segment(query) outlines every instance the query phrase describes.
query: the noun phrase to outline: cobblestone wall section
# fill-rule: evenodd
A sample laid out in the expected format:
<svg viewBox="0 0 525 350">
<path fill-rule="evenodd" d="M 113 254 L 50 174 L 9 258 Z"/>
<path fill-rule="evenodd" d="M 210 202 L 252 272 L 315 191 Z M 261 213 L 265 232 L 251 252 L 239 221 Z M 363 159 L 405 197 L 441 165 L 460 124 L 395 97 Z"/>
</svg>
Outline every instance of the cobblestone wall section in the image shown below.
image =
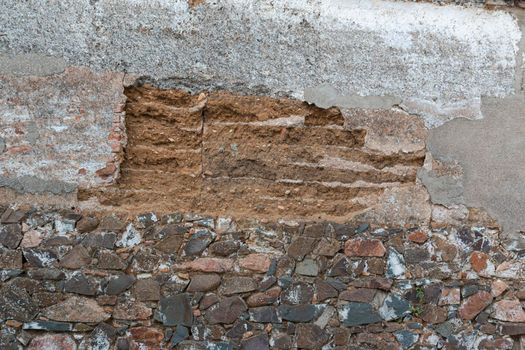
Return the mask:
<svg viewBox="0 0 525 350">
<path fill-rule="evenodd" d="M 498 243 L 498 229 L 477 225 L 439 228 L 411 227 L 396 229 L 371 225 L 365 222 L 285 222 L 275 223 L 223 217 L 203 217 L 188 213 L 159 216 L 149 212 L 127 220 L 114 215 L 100 217 L 76 211 L 58 212 L 3 208 L 0 229 L 0 348 L 41 350 L 58 348 L 62 350 L 85 349 L 352 349 L 510 349 L 521 344 L 525 328 L 523 262 L 519 255 L 504 250 Z"/>
</svg>

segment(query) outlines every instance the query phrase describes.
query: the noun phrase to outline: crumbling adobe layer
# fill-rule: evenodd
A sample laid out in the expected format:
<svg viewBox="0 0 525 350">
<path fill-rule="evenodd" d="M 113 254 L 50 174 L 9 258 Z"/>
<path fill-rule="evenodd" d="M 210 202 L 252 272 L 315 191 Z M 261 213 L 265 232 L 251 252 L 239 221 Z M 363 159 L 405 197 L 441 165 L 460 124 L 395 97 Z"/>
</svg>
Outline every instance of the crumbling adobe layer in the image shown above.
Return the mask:
<svg viewBox="0 0 525 350">
<path fill-rule="evenodd" d="M 162 216 L 146 213 L 127 221 L 115 215 L 100 217 L 76 211 L 59 212 L 0 208 L 0 348 L 42 350 L 57 347 L 62 350 L 95 349 L 296 349 L 512 349 L 525 333 L 525 314 L 520 303 L 525 300 L 522 258 L 499 245 L 499 230 L 474 223 L 470 226 L 435 229 L 414 226 L 396 230 L 361 222 L 334 223 L 329 221 L 264 223 L 254 220 L 175 213 Z"/>
<path fill-rule="evenodd" d="M 127 89 L 126 120 L 127 145 L 118 185 L 107 188 L 81 191 L 79 198 L 83 201 L 95 195 L 102 205 L 136 213 L 145 210 L 169 211 L 180 210 L 212 214 L 235 215 L 273 219 L 307 217 L 345 219 L 369 210 L 383 200 L 387 190 L 413 191 L 416 186 L 416 175 L 424 160 L 424 140 L 426 132 L 421 121 L 401 111 L 389 110 L 348 110 L 349 119 L 337 108 L 324 109 L 293 99 L 238 95 L 226 92 L 191 94 L 181 90 L 163 90 L 146 85 Z M 415 215 L 408 222 L 421 218 Z"/>
</svg>

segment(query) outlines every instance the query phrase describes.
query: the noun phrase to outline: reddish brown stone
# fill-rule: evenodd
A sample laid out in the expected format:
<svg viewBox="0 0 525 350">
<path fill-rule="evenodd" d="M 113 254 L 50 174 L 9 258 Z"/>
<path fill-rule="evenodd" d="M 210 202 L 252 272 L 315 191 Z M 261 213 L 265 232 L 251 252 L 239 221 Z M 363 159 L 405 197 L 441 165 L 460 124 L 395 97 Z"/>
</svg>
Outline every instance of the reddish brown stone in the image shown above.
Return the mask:
<svg viewBox="0 0 525 350">
<path fill-rule="evenodd" d="M 163 331 L 156 328 L 150 327 L 135 327 L 129 329 L 130 334 L 133 341 L 137 343 L 142 344 L 148 349 L 159 349 L 164 336 Z M 140 350 L 143 347 L 139 347 Z"/>
<path fill-rule="evenodd" d="M 468 320 L 472 320 L 474 318 L 484 309 L 492 302 L 493 296 L 488 292 L 484 291 L 480 291 L 475 294 L 471 296 L 463 303 L 459 309 L 459 313 L 462 319 Z"/>
<path fill-rule="evenodd" d="M 491 285 L 491 292 L 494 297 L 497 297 L 501 295 L 508 287 L 508 285 L 503 281 L 498 279 L 498 280 L 493 281 Z"/>
<path fill-rule="evenodd" d="M 427 234 L 421 231 L 417 231 L 410 234 L 409 234 L 407 238 L 411 241 L 416 243 L 421 244 L 427 241 L 428 237 Z"/>
<path fill-rule="evenodd" d="M 350 285 L 358 288 L 362 288 L 379 289 L 387 291 L 392 287 L 393 281 L 389 279 L 381 277 L 362 277 L 351 282 Z"/>
<path fill-rule="evenodd" d="M 264 292 L 255 293 L 251 295 L 247 298 L 246 302 L 249 307 L 256 307 L 260 306 L 273 304 L 278 298 L 281 292 L 281 288 L 278 286 L 276 286 L 271 288 Z"/>
<path fill-rule="evenodd" d="M 271 261 L 270 257 L 266 254 L 250 254 L 245 257 L 240 259 L 239 260 L 239 265 L 241 268 L 251 270 L 251 271 L 264 273 L 268 271 L 269 267 L 270 267 Z"/>
<path fill-rule="evenodd" d="M 75 341 L 68 335 L 60 334 L 48 334 L 35 337 L 28 346 L 27 350 L 50 350 L 54 349 L 67 350 L 76 350 L 77 348 Z"/>
<path fill-rule="evenodd" d="M 450 262 L 450 261 L 454 260 L 457 254 L 457 247 L 444 239 L 437 236 L 434 240 L 436 247 L 436 252 L 441 254 L 440 255 L 442 260 L 446 262 Z"/>
<path fill-rule="evenodd" d="M 115 308 L 113 312 L 113 318 L 117 319 L 128 320 L 145 320 L 149 318 L 152 314 L 152 310 L 143 303 L 138 301 L 133 302 L 129 300 L 118 304 Z"/>
<path fill-rule="evenodd" d="M 525 313 L 523 309 L 519 300 L 502 300 L 497 302 L 493 306 L 494 310 L 492 316 L 497 319 L 502 321 L 515 322 L 525 322 Z"/>
<path fill-rule="evenodd" d="M 79 269 L 83 267 L 88 266 L 91 262 L 91 257 L 89 251 L 85 247 L 81 245 L 77 245 L 70 250 L 60 261 L 60 266 L 65 268 L 72 269 Z"/>
<path fill-rule="evenodd" d="M 351 288 L 353 289 L 346 290 L 340 293 L 339 298 L 342 300 L 358 302 L 370 303 L 373 299 L 376 294 L 377 290 L 376 289 L 362 288 Z"/>
<path fill-rule="evenodd" d="M 441 292 L 441 294 L 438 305 L 442 306 L 443 305 L 455 305 L 460 304 L 461 296 L 460 292 L 460 288 L 443 288 Z"/>
<path fill-rule="evenodd" d="M 488 255 L 482 252 L 481 252 L 476 251 L 471 254 L 470 258 L 470 262 L 473 269 L 478 273 L 479 273 L 486 269 L 488 265 L 487 264 L 489 257 Z"/>
<path fill-rule="evenodd" d="M 209 272 L 215 272 L 220 273 L 230 271 L 233 269 L 233 260 L 229 259 L 213 258 L 199 258 L 193 261 L 183 263 L 177 267 L 184 269 L 196 271 Z"/>
<path fill-rule="evenodd" d="M 421 319 L 426 322 L 428 323 L 437 324 L 444 322 L 447 320 L 448 314 L 447 309 L 428 304 L 423 306 L 423 311 L 421 315 Z"/>
<path fill-rule="evenodd" d="M 110 317 L 94 300 L 82 297 L 77 297 L 75 296 L 55 305 L 51 306 L 44 310 L 43 315 L 49 319 L 57 321 L 75 322 L 98 323 L 104 321 Z"/>
<path fill-rule="evenodd" d="M 344 251 L 347 256 L 352 256 L 371 257 L 373 256 L 380 257 L 385 256 L 386 250 L 381 241 L 376 239 L 353 239 L 346 242 Z"/>
</svg>

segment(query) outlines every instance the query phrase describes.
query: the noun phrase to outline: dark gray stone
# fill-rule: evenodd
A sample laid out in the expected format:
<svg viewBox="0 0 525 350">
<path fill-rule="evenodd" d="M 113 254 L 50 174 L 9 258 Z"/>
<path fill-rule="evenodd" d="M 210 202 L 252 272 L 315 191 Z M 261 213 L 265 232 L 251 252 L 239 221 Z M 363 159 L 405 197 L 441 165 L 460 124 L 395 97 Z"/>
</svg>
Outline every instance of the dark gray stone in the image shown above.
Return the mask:
<svg viewBox="0 0 525 350">
<path fill-rule="evenodd" d="M 248 292 L 253 291 L 257 289 L 257 284 L 254 279 L 248 277 L 244 277 L 239 277 L 224 278 L 222 283 L 219 289 L 219 292 L 224 295 L 231 295 L 235 294 Z"/>
<path fill-rule="evenodd" d="M 314 294 L 314 290 L 312 286 L 304 282 L 298 282 L 294 283 L 283 291 L 281 297 L 282 303 L 287 304 L 293 304 L 293 305 L 310 303 L 312 300 Z"/>
<path fill-rule="evenodd" d="M 305 305 L 280 305 L 278 308 L 278 316 L 283 320 L 294 322 L 308 322 L 312 321 L 318 312 L 318 308 L 314 305 L 307 304 Z"/>
<path fill-rule="evenodd" d="M 174 296 L 162 298 L 159 303 L 159 308 L 155 314 L 155 319 L 167 326 L 174 326 L 181 325 L 191 327 L 193 322 L 193 313 L 190 302 L 191 302 L 191 298 L 187 293 L 182 293 Z"/>
<path fill-rule="evenodd" d="M 240 349 L 243 350 L 268 350 L 270 349 L 268 336 L 264 333 L 259 335 L 248 338 L 241 341 L 241 344 Z"/>
<path fill-rule="evenodd" d="M 35 317 L 38 311 L 38 307 L 26 290 L 22 289 L 15 285 L 10 284 L 6 284 L 0 288 L 0 319 L 12 319 L 23 322 L 29 322 Z"/>
<path fill-rule="evenodd" d="M 117 235 L 113 232 L 100 232 L 98 233 L 90 233 L 86 234 L 86 235 L 82 241 L 83 246 L 113 249 L 115 245 L 117 239 Z"/>
<path fill-rule="evenodd" d="M 40 268 L 38 269 L 32 269 L 27 271 L 28 276 L 33 279 L 40 280 L 61 280 L 65 278 L 65 273 L 58 269 L 48 268 Z"/>
<path fill-rule="evenodd" d="M 89 337 L 89 344 L 90 342 L 89 350 L 105 350 L 110 349 L 111 345 L 115 339 L 117 335 L 117 330 L 109 324 L 105 323 L 100 323 L 91 333 Z"/>
<path fill-rule="evenodd" d="M 221 241 L 211 244 L 209 249 L 212 254 L 217 255 L 224 256 L 228 256 L 236 252 L 239 248 L 239 244 L 237 241 L 231 240 L 227 240 L 225 241 Z"/>
<path fill-rule="evenodd" d="M 395 320 L 400 318 L 410 313 L 410 305 L 408 301 L 400 296 L 396 294 L 389 294 L 385 299 L 382 306 L 379 308 L 379 313 L 384 320 L 389 321 Z"/>
<path fill-rule="evenodd" d="M 0 244 L 10 249 L 16 249 L 19 245 L 23 237 L 21 232 L 21 228 L 19 224 L 7 224 L 0 227 Z"/>
<path fill-rule="evenodd" d="M 104 293 L 110 295 L 116 295 L 120 294 L 125 291 L 129 288 L 135 283 L 136 279 L 133 275 L 120 275 L 112 278 L 110 278 L 107 282 L 104 289 Z"/>
<path fill-rule="evenodd" d="M 227 324 L 232 324 L 248 309 L 243 299 L 237 296 L 231 296 L 223 299 L 218 303 L 208 309 L 205 315 L 205 317 L 210 324 L 216 324 L 220 323 Z"/>
<path fill-rule="evenodd" d="M 298 324 L 296 328 L 296 335 L 297 347 L 303 349 L 319 350 L 327 343 L 330 338 L 327 332 L 318 326 L 314 324 Z"/>
<path fill-rule="evenodd" d="M 188 292 L 205 292 L 210 291 L 216 289 L 220 285 L 221 281 L 221 277 L 217 274 L 201 274 L 197 275 L 192 275 L 190 283 L 187 289 Z"/>
<path fill-rule="evenodd" d="M 249 311 L 250 317 L 250 321 L 254 322 L 267 323 L 280 323 L 281 321 L 278 316 L 276 308 L 272 306 L 264 306 L 260 307 L 252 308 Z"/>
<path fill-rule="evenodd" d="M 77 272 L 72 275 L 71 278 L 67 279 L 64 283 L 64 291 L 69 293 L 73 293 L 90 296 L 94 296 L 97 291 L 97 283 L 93 278 L 87 277 L 82 273 Z"/>
<path fill-rule="evenodd" d="M 407 349 L 409 348 L 417 342 L 419 338 L 419 335 L 406 330 L 401 330 L 394 332 L 394 335 L 400 344 L 403 348 L 403 349 Z"/>
<path fill-rule="evenodd" d="M 189 337 L 189 329 L 181 325 L 177 325 L 177 326 L 173 335 L 170 342 L 172 347 L 174 347 Z"/>
<path fill-rule="evenodd" d="M 380 322 L 382 321 L 381 317 L 378 312 L 374 309 L 372 305 L 367 303 L 352 302 L 340 306 L 338 310 L 340 321 L 346 326 L 354 326 L 370 324 Z"/>
<path fill-rule="evenodd" d="M 28 249 L 23 251 L 23 254 L 26 260 L 32 265 L 38 267 L 50 267 L 55 265 L 57 261 L 57 257 L 56 253 L 52 250 L 48 249 Z"/>
<path fill-rule="evenodd" d="M 184 252 L 189 256 L 200 255 L 208 246 L 213 240 L 215 235 L 210 231 L 206 229 L 199 229 L 194 233 L 186 244 L 184 248 Z"/>
</svg>

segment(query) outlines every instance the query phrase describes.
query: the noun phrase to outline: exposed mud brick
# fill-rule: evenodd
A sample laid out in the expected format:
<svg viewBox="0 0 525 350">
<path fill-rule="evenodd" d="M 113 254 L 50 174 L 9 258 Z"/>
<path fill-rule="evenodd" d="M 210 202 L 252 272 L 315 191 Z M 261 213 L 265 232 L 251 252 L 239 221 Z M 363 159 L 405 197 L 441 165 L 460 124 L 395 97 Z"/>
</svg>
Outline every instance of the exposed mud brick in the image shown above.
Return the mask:
<svg viewBox="0 0 525 350">
<path fill-rule="evenodd" d="M 350 130 L 346 130 L 342 128 L 325 128 L 319 127 L 305 128 L 301 127 L 263 126 L 252 124 L 212 124 L 205 126 L 204 130 L 203 141 L 205 144 L 219 141 L 225 145 L 241 143 L 249 141 L 257 144 L 263 144 L 267 143 L 276 144 L 311 145 L 315 145 L 353 147 L 363 146 L 366 132 L 360 129 Z"/>
<path fill-rule="evenodd" d="M 350 240 L 345 243 L 345 253 L 347 256 L 351 256 L 370 257 L 374 256 L 381 257 L 385 255 L 386 251 L 385 247 L 380 240 L 372 239 L 362 240 L 364 239 L 356 239 L 354 240 Z"/>
</svg>

